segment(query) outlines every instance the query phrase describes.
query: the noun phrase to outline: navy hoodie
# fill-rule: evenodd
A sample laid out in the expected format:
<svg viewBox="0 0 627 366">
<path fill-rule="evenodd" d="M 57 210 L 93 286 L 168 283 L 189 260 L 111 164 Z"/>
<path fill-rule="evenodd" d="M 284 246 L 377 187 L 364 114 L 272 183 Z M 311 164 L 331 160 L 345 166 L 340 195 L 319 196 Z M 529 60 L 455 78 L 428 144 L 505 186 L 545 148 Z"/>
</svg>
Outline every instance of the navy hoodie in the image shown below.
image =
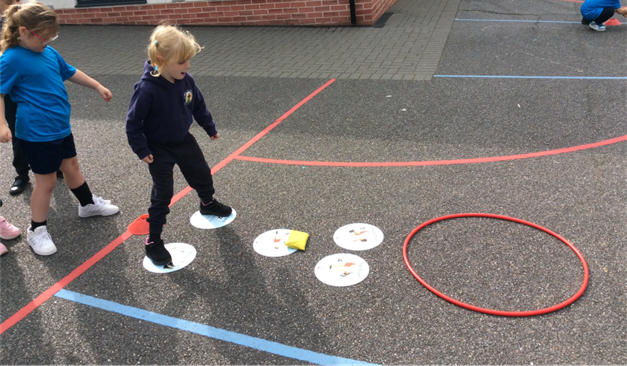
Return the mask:
<svg viewBox="0 0 627 366">
<path fill-rule="evenodd" d="M 210 137 L 217 134 L 214 122 L 210 113 L 207 108 L 202 94 L 196 85 L 193 78 L 187 73 L 182 80 L 176 80 L 173 84 L 161 76 L 155 77 L 150 74 L 154 69 L 149 60 L 144 64 L 144 72 L 139 82 L 135 84 L 126 121 L 126 130 L 128 141 L 132 149 L 141 160 L 151 154 L 148 143 L 169 144 L 182 141 L 187 134 L 194 119 L 201 125 Z"/>
</svg>

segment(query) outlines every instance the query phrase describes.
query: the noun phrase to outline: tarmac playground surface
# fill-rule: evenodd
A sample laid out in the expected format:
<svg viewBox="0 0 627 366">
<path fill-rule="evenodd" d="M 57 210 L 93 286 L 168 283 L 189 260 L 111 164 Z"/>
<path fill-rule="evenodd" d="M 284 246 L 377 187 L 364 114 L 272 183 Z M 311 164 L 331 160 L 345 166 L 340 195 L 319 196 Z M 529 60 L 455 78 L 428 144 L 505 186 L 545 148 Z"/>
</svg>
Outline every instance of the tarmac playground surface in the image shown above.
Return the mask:
<svg viewBox="0 0 627 366">
<path fill-rule="evenodd" d="M 73 109 L 72 122 L 80 165 L 93 192 L 120 206 L 120 213 L 112 217 L 79 219 L 76 200 L 61 180 L 55 189 L 48 218 L 50 233 L 60 251 L 49 257 L 38 257 L 29 249 L 25 236 L 5 243 L 11 252 L 0 259 L 0 364 L 627 364 L 626 125 L 625 24 L 599 34 L 580 24 L 579 3 L 553 0 L 436 2 L 400 0 L 384 28 L 189 28 L 205 48 L 192 62 L 191 69 L 213 115 L 221 138 L 212 142 L 196 124 L 192 130 L 213 170 L 217 198 L 237 210 L 237 219 L 221 229 L 203 230 L 190 226 L 189 217 L 198 210 L 198 198 L 175 169 L 175 192 L 179 192 L 162 235 L 166 243 L 184 242 L 196 247 L 197 257 L 187 268 L 167 274 L 150 273 L 142 267 L 144 237 L 129 234 L 126 227 L 148 210 L 151 184 L 148 170 L 129 149 L 124 131 L 125 117 L 134 83 L 139 79 L 150 27 L 63 27 L 54 46 L 72 64 L 111 89 L 115 99 L 106 105 L 94 91 L 67 84 Z M 572 243 L 583 254 L 590 273 L 584 295 L 560 310 L 537 316 L 508 317 L 485 314 L 457 306 L 435 295 L 412 277 L 403 260 L 403 242 L 414 229 L 430 219 L 458 213 L 488 213 L 521 219 L 551 230 Z M 553 236 L 529 226 L 488 218 L 458 218 L 435 223 L 415 234 L 408 244 L 408 260 L 426 282 L 450 297 L 479 307 L 509 311 L 527 311 L 552 307 L 572 297 L 585 282 L 583 264 L 569 247 Z M 316 262 L 329 255 L 347 252 L 333 242 L 335 230 L 351 223 L 368 223 L 383 230 L 384 242 L 371 250 L 349 252 L 365 259 L 371 271 L 366 279 L 352 287 L 333 287 L 320 282 L 313 273 Z M 3 216 L 24 230 L 28 227 L 30 188 L 17 198 L 7 195 L 14 176 L 10 145 L 0 145 L 0 190 Z M 257 254 L 252 243 L 262 233 L 283 227 L 311 234 L 306 250 L 275 259 Z M 281 59 L 288 66 L 305 46 L 317 51 L 335 47 L 338 33 L 362 49 L 343 60 L 312 56 L 286 74 L 252 75 L 271 71 Z M 406 44 L 392 44 L 392 40 L 413 31 L 427 36 L 424 51 L 438 36 L 445 40 L 440 51 L 411 58 Z M 453 5 L 452 18 L 410 23 L 418 3 L 447 15 Z M 381 60 L 369 46 L 375 36 L 398 67 Z M 437 54 L 440 60 L 429 78 L 419 63 Z M 262 38 L 269 46 L 248 47 Z M 233 62 L 210 64 L 213 57 Z M 333 72 L 318 75 L 326 66 Z"/>
</svg>

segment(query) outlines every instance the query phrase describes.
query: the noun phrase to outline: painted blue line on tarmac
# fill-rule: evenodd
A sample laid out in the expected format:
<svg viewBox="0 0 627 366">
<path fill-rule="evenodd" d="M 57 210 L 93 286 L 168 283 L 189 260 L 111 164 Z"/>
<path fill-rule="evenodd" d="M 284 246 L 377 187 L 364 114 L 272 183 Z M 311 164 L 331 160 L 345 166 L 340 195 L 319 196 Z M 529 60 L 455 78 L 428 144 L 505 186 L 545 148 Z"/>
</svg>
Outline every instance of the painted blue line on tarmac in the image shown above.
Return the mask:
<svg viewBox="0 0 627 366">
<path fill-rule="evenodd" d="M 514 22 L 537 23 L 560 23 L 577 24 L 581 24 L 581 22 L 579 21 L 557 21 L 535 20 L 524 20 L 502 19 L 463 19 L 457 18 L 456 21 L 463 21 L 486 22 Z"/>
<path fill-rule="evenodd" d="M 514 79 L 570 79 L 593 80 L 627 80 L 627 76 L 610 76 L 606 77 L 600 76 L 528 76 L 506 75 L 433 75 L 433 77 L 446 78 L 491 78 Z"/>
<path fill-rule="evenodd" d="M 135 318 L 185 331 L 244 346 L 286 357 L 321 365 L 376 365 L 368 363 L 340 357 L 331 356 L 281 344 L 229 331 L 163 315 L 137 308 L 136 308 L 62 289 L 54 295 L 60 298 L 109 311 Z"/>
</svg>

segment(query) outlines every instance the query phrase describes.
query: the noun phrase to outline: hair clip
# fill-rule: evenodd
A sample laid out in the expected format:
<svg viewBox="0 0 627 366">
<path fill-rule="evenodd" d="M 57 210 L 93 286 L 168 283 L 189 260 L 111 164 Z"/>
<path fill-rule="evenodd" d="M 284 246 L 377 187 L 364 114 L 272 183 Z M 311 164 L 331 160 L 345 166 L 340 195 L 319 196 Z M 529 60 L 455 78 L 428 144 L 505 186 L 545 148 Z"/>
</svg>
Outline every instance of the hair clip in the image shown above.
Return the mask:
<svg viewBox="0 0 627 366">
<path fill-rule="evenodd" d="M 156 39 L 154 42 L 155 45 L 158 45 L 158 41 Z"/>
<path fill-rule="evenodd" d="M 17 6 L 18 10 L 21 10 L 22 6 L 23 5 L 19 4 Z"/>
</svg>

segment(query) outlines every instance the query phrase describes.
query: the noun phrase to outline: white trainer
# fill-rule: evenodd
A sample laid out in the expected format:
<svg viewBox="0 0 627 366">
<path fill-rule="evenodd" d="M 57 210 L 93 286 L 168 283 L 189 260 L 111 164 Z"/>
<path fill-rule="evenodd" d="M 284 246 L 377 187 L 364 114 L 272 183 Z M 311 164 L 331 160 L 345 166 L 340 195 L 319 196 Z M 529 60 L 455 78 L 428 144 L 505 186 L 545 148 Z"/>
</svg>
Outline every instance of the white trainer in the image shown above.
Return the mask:
<svg viewBox="0 0 627 366">
<path fill-rule="evenodd" d="M 33 232 L 29 226 L 27 232 L 27 239 L 29 244 L 34 252 L 39 255 L 46 256 L 56 253 L 57 249 L 52 240 L 51 237 L 47 231 L 46 225 L 37 227 Z"/>
<path fill-rule="evenodd" d="M 119 208 L 115 205 L 111 205 L 111 201 L 102 199 L 103 198 L 93 195 L 92 194 L 92 198 L 94 203 L 82 207 L 79 203 L 78 212 L 79 216 L 84 218 L 94 216 L 107 216 L 115 214 L 119 212 Z"/>
<path fill-rule="evenodd" d="M 603 24 L 597 24 L 596 22 L 592 21 L 589 25 L 590 28 L 596 31 L 602 32 L 606 30 L 606 26 Z"/>
</svg>

